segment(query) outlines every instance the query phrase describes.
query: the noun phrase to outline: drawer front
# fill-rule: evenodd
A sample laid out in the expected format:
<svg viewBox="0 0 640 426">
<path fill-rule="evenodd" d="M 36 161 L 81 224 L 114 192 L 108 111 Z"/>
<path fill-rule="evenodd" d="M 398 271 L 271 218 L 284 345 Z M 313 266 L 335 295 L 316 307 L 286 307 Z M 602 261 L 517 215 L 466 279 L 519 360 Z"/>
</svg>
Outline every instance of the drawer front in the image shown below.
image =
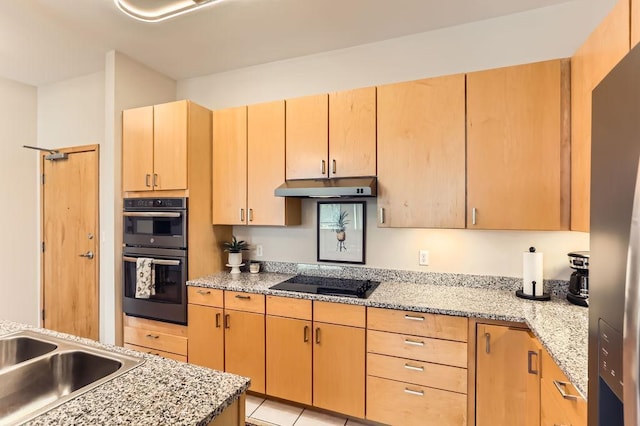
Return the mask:
<svg viewBox="0 0 640 426">
<path fill-rule="evenodd" d="M 463 368 L 447 366 L 419 361 L 411 360 L 370 353 L 367 356 L 367 375 L 373 376 L 440 389 L 467 394 L 467 369 Z"/>
<path fill-rule="evenodd" d="M 189 286 L 188 289 L 188 303 L 222 308 L 224 300 L 223 290 Z"/>
<path fill-rule="evenodd" d="M 467 342 L 468 338 L 468 318 L 406 311 L 377 308 L 368 308 L 367 315 L 367 328 L 369 329 L 443 339 Z"/>
<path fill-rule="evenodd" d="M 161 332 L 145 329 L 126 326 L 124 328 L 124 340 L 126 343 L 172 353 L 185 356 L 187 355 L 187 338 L 173 335 L 166 334 Z"/>
<path fill-rule="evenodd" d="M 399 334 L 368 330 L 367 333 L 367 352 L 417 360 L 458 367 L 467 368 L 467 345 L 466 343 L 435 339 L 417 336 L 403 335 Z"/>
<path fill-rule="evenodd" d="M 154 349 L 149 348 L 130 344 L 124 344 L 124 348 L 135 350 L 140 352 L 147 353 L 160 356 L 182 362 L 187 362 L 187 358 L 186 356 Z"/>
<path fill-rule="evenodd" d="M 434 425 L 443 426 L 462 426 L 467 424 L 467 395 L 441 390 L 374 377 L 367 377 L 367 419 L 391 425 L 414 426 Z"/>
<path fill-rule="evenodd" d="M 229 309 L 262 314 L 265 314 L 265 296 L 260 294 L 230 291 L 225 291 L 224 294 L 225 309 Z"/>
<path fill-rule="evenodd" d="M 266 314 L 268 315 L 284 317 L 305 320 L 312 320 L 312 300 L 289 298 L 290 297 L 268 296 L 266 298 Z"/>
<path fill-rule="evenodd" d="M 366 324 L 366 308 L 362 306 L 328 302 L 314 301 L 313 306 L 313 320 L 315 321 L 333 324 L 349 326 L 361 328 L 365 328 Z"/>
<path fill-rule="evenodd" d="M 543 424 L 570 424 L 576 426 L 583 426 L 587 424 L 587 402 L 572 385 L 564 374 L 551 357 L 546 350 L 542 350 L 541 402 L 541 415 Z M 567 394 L 566 398 L 561 395 L 560 390 Z"/>
</svg>

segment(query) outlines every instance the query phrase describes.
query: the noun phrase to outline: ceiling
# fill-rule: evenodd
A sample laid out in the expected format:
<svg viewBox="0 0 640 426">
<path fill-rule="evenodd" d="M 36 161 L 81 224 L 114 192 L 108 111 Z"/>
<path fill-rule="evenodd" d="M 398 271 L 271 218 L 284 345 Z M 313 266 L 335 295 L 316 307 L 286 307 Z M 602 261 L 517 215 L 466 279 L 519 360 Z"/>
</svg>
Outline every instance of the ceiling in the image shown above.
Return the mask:
<svg viewBox="0 0 640 426">
<path fill-rule="evenodd" d="M 176 80 L 219 72 L 368 43 L 562 3 L 569 0 L 271 0 L 224 0 L 189 14 L 158 23 L 139 22 L 122 14 L 112 0 L 0 0 L 0 77 L 38 86 L 98 71 L 104 69 L 105 53 L 111 50 L 119 51 Z"/>
</svg>

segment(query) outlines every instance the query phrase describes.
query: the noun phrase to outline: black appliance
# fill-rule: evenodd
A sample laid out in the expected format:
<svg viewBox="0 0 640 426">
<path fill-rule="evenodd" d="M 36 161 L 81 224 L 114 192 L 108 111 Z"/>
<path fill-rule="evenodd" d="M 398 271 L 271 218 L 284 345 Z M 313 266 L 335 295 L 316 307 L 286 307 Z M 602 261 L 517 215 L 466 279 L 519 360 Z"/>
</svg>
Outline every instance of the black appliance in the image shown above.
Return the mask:
<svg viewBox="0 0 640 426">
<path fill-rule="evenodd" d="M 574 270 L 570 277 L 568 293 L 566 297 L 569 302 L 578 305 L 588 307 L 589 279 L 589 258 L 590 256 L 588 251 L 577 251 L 568 253 L 570 267 Z"/>
<path fill-rule="evenodd" d="M 187 198 L 131 198 L 124 200 L 124 233 L 123 238 L 125 245 L 123 249 L 123 311 L 128 315 L 181 324 L 187 324 L 187 292 L 186 283 L 188 276 L 187 247 Z M 136 296 L 136 287 L 138 278 L 137 263 L 140 258 L 148 259 L 151 265 L 153 280 L 153 292 L 147 297 Z"/>
<path fill-rule="evenodd" d="M 327 295 L 351 297 L 356 298 L 368 298 L 381 282 L 368 280 L 350 279 L 322 277 L 314 276 L 298 275 L 271 287 L 273 289 Z"/>
<path fill-rule="evenodd" d="M 638 162 L 640 154 L 640 45 L 627 54 L 592 92 L 591 205 L 589 287 L 589 384 L 588 393 L 589 425 L 621 426 L 638 425 L 638 339 L 638 278 L 640 235 L 633 235 L 634 231 L 640 231 L 639 225 L 640 205 L 634 209 L 634 202 L 640 204 L 637 187 Z"/>
</svg>

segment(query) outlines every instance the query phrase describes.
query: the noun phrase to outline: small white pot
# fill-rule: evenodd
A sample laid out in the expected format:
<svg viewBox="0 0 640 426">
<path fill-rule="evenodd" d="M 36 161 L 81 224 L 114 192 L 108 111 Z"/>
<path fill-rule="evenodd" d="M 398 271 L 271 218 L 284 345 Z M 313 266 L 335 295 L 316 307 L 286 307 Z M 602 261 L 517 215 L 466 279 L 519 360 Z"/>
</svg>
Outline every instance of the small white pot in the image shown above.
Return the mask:
<svg viewBox="0 0 640 426">
<path fill-rule="evenodd" d="M 241 252 L 239 253 L 228 253 L 228 264 L 231 265 L 238 265 L 242 264 L 242 254 Z"/>
</svg>

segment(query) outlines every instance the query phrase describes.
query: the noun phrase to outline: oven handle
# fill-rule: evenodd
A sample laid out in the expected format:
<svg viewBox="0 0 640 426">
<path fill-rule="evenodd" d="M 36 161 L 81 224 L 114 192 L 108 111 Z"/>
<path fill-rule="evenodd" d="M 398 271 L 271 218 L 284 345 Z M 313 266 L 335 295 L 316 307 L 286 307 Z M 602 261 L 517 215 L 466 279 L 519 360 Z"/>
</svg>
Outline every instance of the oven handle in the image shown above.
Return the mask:
<svg viewBox="0 0 640 426">
<path fill-rule="evenodd" d="M 180 265 L 180 261 L 179 260 L 175 260 L 155 259 L 151 258 L 152 262 L 153 263 L 159 265 L 179 266 Z M 134 263 L 138 260 L 135 257 L 123 256 L 123 260 L 126 262 L 132 262 Z M 139 257 L 143 257 L 145 256 L 141 256 Z"/>
<path fill-rule="evenodd" d="M 178 212 L 125 212 L 122 214 L 126 217 L 152 217 L 173 218 L 177 218 L 181 217 L 182 213 Z"/>
</svg>

